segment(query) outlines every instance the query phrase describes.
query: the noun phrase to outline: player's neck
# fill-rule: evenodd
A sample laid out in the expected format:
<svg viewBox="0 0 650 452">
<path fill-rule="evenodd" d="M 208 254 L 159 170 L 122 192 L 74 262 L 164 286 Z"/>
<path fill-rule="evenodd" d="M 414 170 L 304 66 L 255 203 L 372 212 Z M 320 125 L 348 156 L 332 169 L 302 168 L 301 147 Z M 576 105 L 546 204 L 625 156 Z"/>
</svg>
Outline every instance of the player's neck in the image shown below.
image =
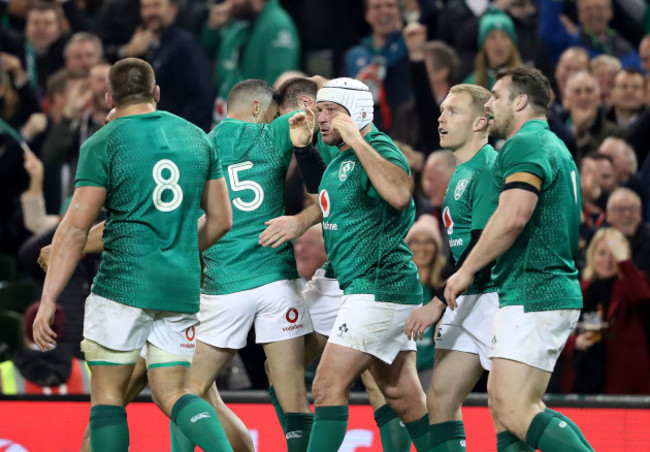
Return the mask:
<svg viewBox="0 0 650 452">
<path fill-rule="evenodd" d="M 542 120 L 547 121 L 546 115 L 537 115 L 532 113 L 530 114 L 526 114 L 515 117 L 514 127 L 512 129 L 506 136 L 506 140 L 512 138 L 523 126 L 526 122 L 533 120 Z"/>
<path fill-rule="evenodd" d="M 116 108 L 116 116 L 117 118 L 126 116 L 146 114 L 156 111 L 155 105 L 151 103 L 138 103 L 140 104 L 135 104 L 122 108 Z"/>
<path fill-rule="evenodd" d="M 482 148 L 487 142 L 487 136 L 483 135 L 474 135 L 471 139 L 462 146 L 455 150 L 454 151 L 454 157 L 458 166 L 472 159 Z"/>
</svg>

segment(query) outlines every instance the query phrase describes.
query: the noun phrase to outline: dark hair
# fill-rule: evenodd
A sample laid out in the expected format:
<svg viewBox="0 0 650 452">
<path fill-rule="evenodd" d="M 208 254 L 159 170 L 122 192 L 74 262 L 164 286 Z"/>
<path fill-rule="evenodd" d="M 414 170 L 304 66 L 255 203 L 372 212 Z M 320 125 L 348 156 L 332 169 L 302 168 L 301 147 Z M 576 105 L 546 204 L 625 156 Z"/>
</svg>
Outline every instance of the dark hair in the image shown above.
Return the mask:
<svg viewBox="0 0 650 452">
<path fill-rule="evenodd" d="M 447 79 L 448 83 L 455 84 L 459 82 L 460 65 L 457 53 L 453 48 L 442 41 L 429 41 L 423 45 L 423 51 L 433 57 L 433 69 L 436 70 L 447 68 L 449 72 Z"/>
<path fill-rule="evenodd" d="M 517 68 L 510 68 L 499 70 L 495 77 L 495 82 L 506 77 L 511 77 L 511 84 L 510 91 L 511 99 L 521 94 L 527 95 L 528 101 L 533 109 L 538 114 L 547 115 L 552 97 L 550 84 L 548 80 L 538 69 L 525 67 L 519 67 Z"/>
<path fill-rule="evenodd" d="M 583 156 L 583 160 L 585 159 L 589 159 L 597 161 L 604 160 L 606 160 L 613 164 L 613 160 L 610 156 L 605 154 L 598 151 L 591 151 L 589 152 Z"/>
<path fill-rule="evenodd" d="M 248 104 L 254 100 L 258 100 L 263 104 L 267 106 L 273 101 L 275 100 L 274 92 L 271 86 L 263 80 L 257 79 L 247 79 L 236 84 L 231 90 L 229 94 L 227 104 L 229 109 L 234 106 L 240 104 Z"/>
<path fill-rule="evenodd" d="M 123 108 L 133 104 L 154 102 L 154 89 L 156 84 L 154 72 L 151 66 L 143 60 L 136 58 L 126 58 L 115 63 L 109 72 L 109 91 L 117 108 Z"/>
<path fill-rule="evenodd" d="M 644 75 L 639 69 L 631 67 L 627 67 L 620 70 L 619 73 L 624 73 L 628 75 L 638 75 L 644 78 Z"/>
<path fill-rule="evenodd" d="M 314 81 L 301 77 L 296 77 L 287 80 L 280 86 L 276 92 L 276 98 L 279 105 L 283 107 L 296 109 L 303 108 L 299 103 L 299 95 L 305 95 L 316 98 L 318 90 L 318 86 Z"/>
</svg>

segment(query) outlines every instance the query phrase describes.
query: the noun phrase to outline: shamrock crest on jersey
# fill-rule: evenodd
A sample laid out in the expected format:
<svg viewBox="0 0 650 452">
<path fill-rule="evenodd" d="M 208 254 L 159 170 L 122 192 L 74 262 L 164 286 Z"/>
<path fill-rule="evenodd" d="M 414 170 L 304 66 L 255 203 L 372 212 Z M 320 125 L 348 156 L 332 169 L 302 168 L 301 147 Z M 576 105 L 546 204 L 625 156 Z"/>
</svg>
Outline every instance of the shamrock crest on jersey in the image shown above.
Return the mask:
<svg viewBox="0 0 650 452">
<path fill-rule="evenodd" d="M 454 198 L 455 200 L 459 200 L 460 199 L 468 184 L 468 180 L 466 179 L 462 179 L 457 183 L 454 194 Z"/>
<path fill-rule="evenodd" d="M 349 175 L 353 170 L 355 166 L 355 162 L 351 161 L 348 160 L 341 163 L 341 166 L 340 166 L 338 175 L 341 182 L 343 182 L 347 180 Z"/>
</svg>

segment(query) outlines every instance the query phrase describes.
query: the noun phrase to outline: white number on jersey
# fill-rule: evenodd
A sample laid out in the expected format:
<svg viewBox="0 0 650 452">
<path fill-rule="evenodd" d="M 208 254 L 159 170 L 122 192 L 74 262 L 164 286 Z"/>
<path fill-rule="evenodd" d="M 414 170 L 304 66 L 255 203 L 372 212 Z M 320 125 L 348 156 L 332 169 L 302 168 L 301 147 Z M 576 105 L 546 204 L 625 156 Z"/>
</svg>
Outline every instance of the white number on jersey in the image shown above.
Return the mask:
<svg viewBox="0 0 650 452">
<path fill-rule="evenodd" d="M 574 170 L 572 171 L 571 172 L 571 178 L 573 186 L 574 196 L 575 202 L 577 205 L 577 180 L 576 171 Z"/>
<path fill-rule="evenodd" d="M 233 202 L 234 206 L 240 210 L 245 211 L 253 211 L 260 207 L 264 198 L 264 192 L 261 186 L 256 182 L 248 180 L 240 180 L 238 173 L 241 171 L 250 169 L 253 167 L 253 163 L 249 161 L 228 165 L 229 180 L 232 191 L 239 191 L 250 190 L 254 192 L 254 197 L 251 201 L 245 202 L 239 197 L 234 199 Z"/>
<path fill-rule="evenodd" d="M 153 194 L 153 203 L 157 210 L 164 212 L 169 212 L 174 210 L 179 207 L 183 199 L 183 192 L 181 188 L 178 184 L 180 173 L 176 164 L 172 160 L 164 159 L 159 161 L 154 165 L 153 172 L 153 178 L 156 184 Z M 162 201 L 162 194 L 167 190 L 172 191 L 172 198 L 168 201 Z M 163 170 L 167 170 L 171 173 L 167 179 L 163 177 Z"/>
</svg>

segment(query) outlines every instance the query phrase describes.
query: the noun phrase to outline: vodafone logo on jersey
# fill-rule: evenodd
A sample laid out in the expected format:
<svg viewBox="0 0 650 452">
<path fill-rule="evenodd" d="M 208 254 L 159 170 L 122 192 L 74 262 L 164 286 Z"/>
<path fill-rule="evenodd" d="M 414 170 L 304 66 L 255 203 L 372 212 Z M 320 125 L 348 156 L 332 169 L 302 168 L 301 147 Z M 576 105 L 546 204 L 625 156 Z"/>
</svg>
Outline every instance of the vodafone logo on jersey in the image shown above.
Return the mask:
<svg viewBox="0 0 650 452">
<path fill-rule="evenodd" d="M 449 207 L 448 206 L 444 208 L 443 215 L 443 219 L 444 225 L 447 229 L 447 234 L 452 234 L 453 232 L 453 228 L 454 224 L 453 220 L 451 216 Z"/>
<path fill-rule="evenodd" d="M 321 209 L 323 213 L 323 217 L 326 218 L 329 216 L 330 210 L 330 199 L 327 190 L 322 190 L 320 191 L 319 198 L 319 204 Z"/>
</svg>

